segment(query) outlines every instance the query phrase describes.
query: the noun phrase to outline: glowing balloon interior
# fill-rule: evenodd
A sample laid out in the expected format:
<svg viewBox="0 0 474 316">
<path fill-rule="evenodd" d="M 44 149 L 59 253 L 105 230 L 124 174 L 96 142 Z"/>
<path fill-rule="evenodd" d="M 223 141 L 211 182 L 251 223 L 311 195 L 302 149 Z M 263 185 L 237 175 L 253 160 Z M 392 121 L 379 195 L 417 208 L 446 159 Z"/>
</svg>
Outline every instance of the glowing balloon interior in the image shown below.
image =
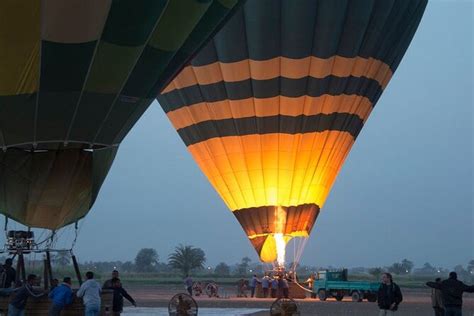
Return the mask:
<svg viewBox="0 0 474 316">
<path fill-rule="evenodd" d="M 157 99 L 201 169 L 236 217 L 262 261 L 282 263 L 286 244 L 290 239 L 309 235 L 339 171 L 355 140 L 406 51 L 424 12 L 427 0 L 391 1 L 360 0 L 354 1 L 314 0 L 300 1 L 269 0 L 249 0 L 214 38 L 164 90 Z"/>
</svg>

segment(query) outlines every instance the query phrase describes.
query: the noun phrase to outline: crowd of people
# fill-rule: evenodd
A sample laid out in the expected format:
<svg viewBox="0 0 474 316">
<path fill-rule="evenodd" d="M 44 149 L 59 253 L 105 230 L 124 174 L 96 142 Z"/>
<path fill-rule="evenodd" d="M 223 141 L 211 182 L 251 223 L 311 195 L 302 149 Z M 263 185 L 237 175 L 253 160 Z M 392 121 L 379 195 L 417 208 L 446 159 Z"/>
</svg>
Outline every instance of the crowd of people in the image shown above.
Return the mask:
<svg viewBox="0 0 474 316">
<path fill-rule="evenodd" d="M 292 275 L 288 273 L 276 272 L 274 274 L 266 273 L 260 280 L 255 273 L 250 280 L 240 279 L 237 285 L 237 297 L 247 297 L 247 291 L 250 291 L 250 297 L 252 298 L 256 296 L 256 291 L 259 284 L 261 285 L 262 291 L 262 298 L 282 298 L 280 297 L 289 298 L 289 283 L 293 282 Z"/>
<path fill-rule="evenodd" d="M 65 307 L 72 304 L 74 296 L 81 298 L 84 305 L 85 316 L 96 316 L 101 315 L 101 294 L 102 290 L 113 290 L 112 308 L 111 315 L 116 316 L 120 315 L 123 310 L 124 298 L 128 300 L 133 306 L 136 306 L 136 302 L 122 286 L 117 269 L 112 271 L 111 279 L 106 280 L 102 286 L 94 278 L 94 272 L 88 271 L 85 275 L 86 279 L 75 293 L 72 289 L 72 281 L 70 277 L 64 277 L 61 285 L 56 278 L 52 280 L 49 292 L 45 292 L 34 287 L 38 282 L 38 277 L 34 274 L 29 274 L 23 284 L 15 284 L 16 272 L 12 265 L 12 259 L 7 259 L 4 265 L 0 266 L 0 293 L 7 295 L 14 293 L 8 305 L 8 316 L 24 316 L 27 303 L 29 298 L 36 299 L 42 298 L 48 296 L 51 302 L 49 312 L 49 316 L 59 316 Z"/>
</svg>

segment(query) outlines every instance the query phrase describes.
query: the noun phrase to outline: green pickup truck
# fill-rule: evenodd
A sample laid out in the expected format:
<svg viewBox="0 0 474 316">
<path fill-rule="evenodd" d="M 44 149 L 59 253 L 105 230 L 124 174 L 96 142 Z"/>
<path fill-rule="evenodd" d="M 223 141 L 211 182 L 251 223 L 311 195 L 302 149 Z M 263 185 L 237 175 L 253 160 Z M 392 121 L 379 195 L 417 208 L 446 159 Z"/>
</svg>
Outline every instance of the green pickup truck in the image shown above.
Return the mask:
<svg viewBox="0 0 474 316">
<path fill-rule="evenodd" d="M 370 302 L 375 302 L 377 299 L 377 292 L 381 283 L 376 282 L 358 281 L 348 281 L 347 274 L 347 269 L 344 270 L 332 271 L 323 270 L 318 272 L 313 287 L 313 292 L 317 293 L 318 297 L 321 301 L 325 301 L 329 297 L 334 297 L 337 301 L 341 301 L 346 296 L 351 296 L 353 302 L 360 302 L 364 299 L 366 299 Z"/>
</svg>

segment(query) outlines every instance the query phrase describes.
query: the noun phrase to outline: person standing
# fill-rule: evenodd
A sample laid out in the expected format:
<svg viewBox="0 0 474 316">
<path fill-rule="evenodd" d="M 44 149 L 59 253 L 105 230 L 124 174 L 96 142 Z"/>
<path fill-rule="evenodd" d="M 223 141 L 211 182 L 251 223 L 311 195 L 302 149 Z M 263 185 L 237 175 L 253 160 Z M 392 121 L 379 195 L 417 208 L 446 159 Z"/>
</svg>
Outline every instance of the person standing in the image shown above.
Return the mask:
<svg viewBox="0 0 474 316">
<path fill-rule="evenodd" d="M 62 284 L 53 288 L 48 295 L 52 302 L 50 306 L 49 312 L 49 316 L 59 316 L 66 305 L 72 304 L 73 294 L 71 287 L 72 283 L 70 277 L 65 277 Z"/>
<path fill-rule="evenodd" d="M 393 315 L 398 309 L 398 305 L 402 302 L 403 298 L 401 291 L 399 286 L 393 282 L 392 274 L 388 273 L 382 273 L 382 282 L 379 288 L 378 293 L 378 300 L 377 300 L 380 311 L 378 316 Z"/>
<path fill-rule="evenodd" d="M 435 312 L 435 316 L 444 316 L 444 306 L 442 300 L 442 294 L 440 289 L 438 289 L 432 288 L 431 293 L 431 298 L 432 306 Z M 441 279 L 436 277 L 435 282 L 437 283 L 441 283 Z"/>
<path fill-rule="evenodd" d="M 7 258 L 9 259 L 6 259 L 4 265 L 0 266 L 0 288 L 11 288 L 13 283 L 15 283 L 16 277 L 16 270 L 12 267 L 13 261 L 11 258 Z"/>
<path fill-rule="evenodd" d="M 274 276 L 271 282 L 271 297 L 276 299 L 279 288 L 279 283 L 277 277 L 278 276 Z"/>
<path fill-rule="evenodd" d="M 474 286 L 469 286 L 458 280 L 456 272 L 450 272 L 448 279 L 443 281 L 439 283 L 435 282 L 427 282 L 426 285 L 431 288 L 441 290 L 441 294 L 444 308 L 445 312 L 445 316 L 462 316 L 462 296 L 464 292 L 474 293 Z"/>
<path fill-rule="evenodd" d="M 192 296 L 192 290 L 193 282 L 192 278 L 188 275 L 187 274 L 184 280 L 184 284 L 186 289 L 190 296 Z"/>
<path fill-rule="evenodd" d="M 113 287 L 112 280 L 115 278 L 119 278 L 119 274 L 118 270 L 114 269 L 111 274 L 111 278 L 105 281 L 102 287 L 102 289 L 109 289 Z"/>
<path fill-rule="evenodd" d="M 279 298 L 280 297 L 288 298 L 289 296 L 289 284 L 287 279 L 282 275 L 280 275 L 278 286 L 280 290 Z"/>
<path fill-rule="evenodd" d="M 253 298 L 255 294 L 255 290 L 257 286 L 258 282 L 259 284 L 260 282 L 258 279 L 256 274 L 254 274 L 251 279 L 250 282 L 251 298 Z"/>
<path fill-rule="evenodd" d="M 35 293 L 34 288 L 33 290 L 33 285 L 35 285 L 37 280 L 37 276 L 33 274 L 29 274 L 27 278 L 26 282 L 16 293 L 16 294 L 11 301 L 8 306 L 8 316 L 23 316 L 25 313 L 25 308 L 29 297 L 37 298 L 41 297 L 45 295 L 45 293 Z"/>
<path fill-rule="evenodd" d="M 265 274 L 261 281 L 263 294 L 263 298 L 267 298 L 268 297 L 270 285 L 271 279 L 268 275 L 269 274 Z"/>
<path fill-rule="evenodd" d="M 308 288 L 311 292 L 311 298 L 316 298 L 316 293 L 315 293 L 313 288 L 315 279 L 315 277 L 313 273 L 311 273 L 307 280 L 304 282 L 307 284 Z"/>
<path fill-rule="evenodd" d="M 76 295 L 83 298 L 83 302 L 85 306 L 85 316 L 96 316 L 100 315 L 101 301 L 101 297 L 100 295 L 101 291 L 101 287 L 99 283 L 95 279 L 94 281 L 94 276 L 93 272 L 89 271 L 86 274 L 86 280 L 81 286 L 77 292 Z"/>
<path fill-rule="evenodd" d="M 137 306 L 135 301 L 122 286 L 119 278 L 113 278 L 111 282 L 112 282 L 112 285 L 111 290 L 112 288 L 114 292 L 113 295 L 113 305 L 112 309 L 113 313 L 112 315 L 115 316 L 119 316 L 123 310 L 124 296 L 133 306 Z"/>
</svg>

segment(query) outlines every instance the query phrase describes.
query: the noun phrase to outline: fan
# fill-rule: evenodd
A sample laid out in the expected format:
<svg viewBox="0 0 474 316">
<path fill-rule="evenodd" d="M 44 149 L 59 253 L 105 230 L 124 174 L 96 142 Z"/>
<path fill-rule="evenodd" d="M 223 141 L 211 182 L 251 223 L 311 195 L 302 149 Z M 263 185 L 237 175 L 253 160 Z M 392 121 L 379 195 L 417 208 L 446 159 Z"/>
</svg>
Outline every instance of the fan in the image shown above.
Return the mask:
<svg viewBox="0 0 474 316">
<path fill-rule="evenodd" d="M 190 295 L 183 293 L 178 293 L 172 297 L 170 301 L 169 300 L 168 311 L 170 316 L 196 316 L 198 313 L 198 306 L 196 302 Z"/>
<path fill-rule="evenodd" d="M 291 316 L 300 315 L 297 304 L 293 299 L 285 298 L 278 298 L 271 306 L 270 311 L 270 315 L 273 316 Z"/>
</svg>

